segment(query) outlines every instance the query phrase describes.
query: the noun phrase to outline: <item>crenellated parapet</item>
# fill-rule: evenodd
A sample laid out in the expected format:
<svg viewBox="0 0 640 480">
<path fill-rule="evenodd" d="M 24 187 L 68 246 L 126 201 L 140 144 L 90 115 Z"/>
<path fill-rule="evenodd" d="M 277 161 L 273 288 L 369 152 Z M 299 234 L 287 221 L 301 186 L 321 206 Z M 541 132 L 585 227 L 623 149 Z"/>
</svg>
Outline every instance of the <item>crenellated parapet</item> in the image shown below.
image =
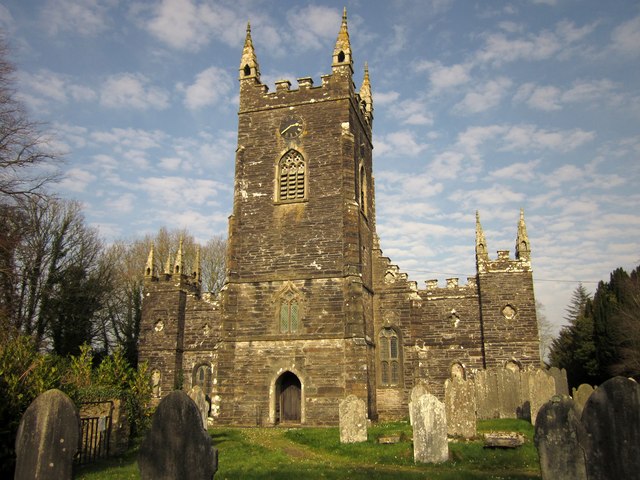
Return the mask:
<svg viewBox="0 0 640 480">
<path fill-rule="evenodd" d="M 297 79 L 297 88 L 292 88 L 291 80 L 285 79 L 275 81 L 275 91 L 270 92 L 268 86 L 260 81 L 260 70 L 252 39 L 250 26 L 248 25 L 239 72 L 240 88 L 240 97 L 239 114 L 284 108 L 292 109 L 298 106 L 341 100 L 347 100 L 353 103 L 354 111 L 358 112 L 361 122 L 369 128 L 369 137 L 373 116 L 373 104 L 368 67 L 366 63 L 361 88 L 357 93 L 353 78 L 353 63 L 345 8 L 341 27 L 336 42 L 332 58 L 332 74 L 322 75 L 320 85 L 315 86 L 312 77 L 304 77 Z"/>
<path fill-rule="evenodd" d="M 426 290 L 421 291 L 420 295 L 428 300 L 433 300 L 447 298 L 460 298 L 473 297 L 478 295 L 478 289 L 476 277 L 467 277 L 467 284 L 460 284 L 458 278 L 450 278 L 446 279 L 446 285 L 440 286 L 437 279 L 427 280 L 426 282 Z"/>
<path fill-rule="evenodd" d="M 176 251 L 175 257 L 169 253 L 160 274 L 156 261 L 153 243 L 151 246 L 145 268 L 144 277 L 145 287 L 148 289 L 154 285 L 164 284 L 184 291 L 199 296 L 201 291 L 201 285 L 200 248 L 197 248 L 193 264 L 192 272 L 188 273 L 185 270 L 185 257 L 182 238 Z"/>
</svg>

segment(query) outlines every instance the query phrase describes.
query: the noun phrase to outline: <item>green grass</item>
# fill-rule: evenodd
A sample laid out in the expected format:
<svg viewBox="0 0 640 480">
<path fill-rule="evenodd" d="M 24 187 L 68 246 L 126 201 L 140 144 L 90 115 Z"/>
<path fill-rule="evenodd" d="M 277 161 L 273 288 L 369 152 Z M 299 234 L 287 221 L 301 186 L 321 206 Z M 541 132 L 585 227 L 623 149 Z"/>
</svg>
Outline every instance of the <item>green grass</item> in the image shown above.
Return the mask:
<svg viewBox="0 0 640 480">
<path fill-rule="evenodd" d="M 213 443 L 219 449 L 219 468 L 215 479 L 345 479 L 425 479 L 443 480 L 510 479 L 540 479 L 536 449 L 532 443 L 533 427 L 526 422 L 518 420 L 490 420 L 479 422 L 479 434 L 493 430 L 516 431 L 524 434 L 527 440 L 524 446 L 517 449 L 485 449 L 481 440 L 450 442 L 450 461 L 442 464 L 413 464 L 412 431 L 408 423 L 400 422 L 372 426 L 368 433 L 369 441 L 357 444 L 340 444 L 338 428 L 210 428 Z M 73 478 L 89 480 L 139 479 L 136 461 L 137 449 L 133 448 L 124 456 L 80 469 Z M 387 445 L 377 444 L 377 437 L 398 433 L 401 437 L 400 443 Z"/>
</svg>

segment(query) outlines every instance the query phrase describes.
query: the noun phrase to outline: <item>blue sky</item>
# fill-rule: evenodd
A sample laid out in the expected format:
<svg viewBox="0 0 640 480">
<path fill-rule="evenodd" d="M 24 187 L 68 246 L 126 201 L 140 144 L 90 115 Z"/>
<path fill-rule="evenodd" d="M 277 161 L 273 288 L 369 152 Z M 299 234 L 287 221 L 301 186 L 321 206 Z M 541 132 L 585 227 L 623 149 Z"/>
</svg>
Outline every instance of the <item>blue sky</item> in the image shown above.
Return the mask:
<svg viewBox="0 0 640 480">
<path fill-rule="evenodd" d="M 60 195 L 82 201 L 88 222 L 98 228 L 107 242 L 155 232 L 160 226 L 188 228 L 201 243 L 216 234 L 225 235 L 231 207 L 237 120 L 238 70 L 247 21 L 251 21 L 253 38 L 264 83 L 309 76 L 319 85 L 320 75 L 329 73 L 343 6 L 347 6 L 357 86 L 361 84 L 364 62 L 368 61 L 374 101 L 374 168 L 378 230 L 383 251 L 423 288 L 426 279 L 474 275 L 475 210 L 479 210 L 490 252 L 514 248 L 519 209 L 523 207 L 531 241 L 536 295 L 553 324 L 563 324 L 564 310 L 579 280 L 590 290 L 619 265 L 629 270 L 640 262 L 640 2 L 628 0 L 526 0 L 512 1 L 420 0 L 284 2 L 260 0 L 164 0 L 152 1 L 96 0 L 12 0 L 0 2 L 0 25 L 10 43 L 17 68 L 18 91 L 34 120 L 45 122 L 56 137 L 54 148 L 65 153 L 64 180 L 54 188 Z"/>
</svg>

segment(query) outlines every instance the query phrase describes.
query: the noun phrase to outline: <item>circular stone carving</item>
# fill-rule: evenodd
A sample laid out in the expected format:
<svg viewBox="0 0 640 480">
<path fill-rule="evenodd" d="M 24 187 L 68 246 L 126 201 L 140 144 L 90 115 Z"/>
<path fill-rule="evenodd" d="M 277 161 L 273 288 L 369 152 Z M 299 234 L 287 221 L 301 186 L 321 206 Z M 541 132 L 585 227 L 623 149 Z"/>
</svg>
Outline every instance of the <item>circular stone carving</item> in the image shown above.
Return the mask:
<svg viewBox="0 0 640 480">
<path fill-rule="evenodd" d="M 516 310 L 510 305 L 506 305 L 502 310 L 502 315 L 508 320 L 510 320 L 514 318 L 516 314 Z"/>
</svg>

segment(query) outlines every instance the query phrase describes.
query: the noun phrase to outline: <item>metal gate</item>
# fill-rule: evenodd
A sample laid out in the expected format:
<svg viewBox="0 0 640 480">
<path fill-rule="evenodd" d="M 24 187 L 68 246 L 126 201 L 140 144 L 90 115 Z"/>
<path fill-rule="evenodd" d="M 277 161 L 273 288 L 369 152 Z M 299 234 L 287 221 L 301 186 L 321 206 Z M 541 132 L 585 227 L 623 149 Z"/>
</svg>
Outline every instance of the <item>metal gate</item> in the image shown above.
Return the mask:
<svg viewBox="0 0 640 480">
<path fill-rule="evenodd" d="M 106 402 L 89 402 L 81 404 L 82 406 L 101 405 L 105 405 L 106 415 L 87 417 L 81 417 L 81 449 L 76 458 L 76 464 L 85 464 L 90 463 L 100 458 L 106 458 L 109 453 L 109 444 L 112 424 L 113 402 L 110 401 Z"/>
</svg>

